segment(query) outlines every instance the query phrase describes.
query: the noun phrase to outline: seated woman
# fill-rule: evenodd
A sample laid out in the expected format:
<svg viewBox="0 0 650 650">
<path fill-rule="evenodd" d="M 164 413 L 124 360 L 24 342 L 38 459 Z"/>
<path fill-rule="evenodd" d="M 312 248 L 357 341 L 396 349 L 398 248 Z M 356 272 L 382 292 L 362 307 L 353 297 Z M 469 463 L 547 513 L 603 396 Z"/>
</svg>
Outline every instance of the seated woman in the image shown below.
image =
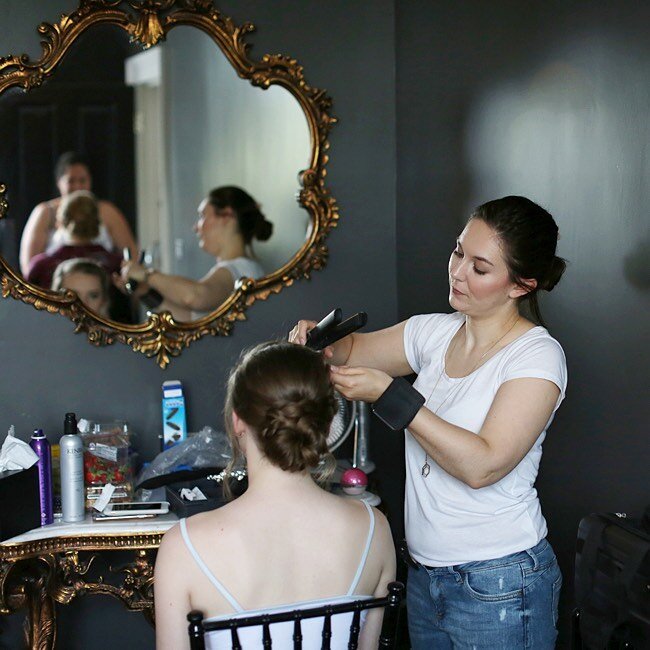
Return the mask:
<svg viewBox="0 0 650 650">
<path fill-rule="evenodd" d="M 104 269 L 93 259 L 73 258 L 62 262 L 56 268 L 53 275 L 51 289 L 55 291 L 66 289 L 76 292 L 81 302 L 89 309 L 101 316 L 107 317 L 109 308 L 109 288 L 110 284 L 109 277 Z"/>
<path fill-rule="evenodd" d="M 242 277 L 257 279 L 265 275 L 263 268 L 256 260 L 252 248 L 252 240 L 266 241 L 270 238 L 274 226 L 264 216 L 255 200 L 245 190 L 232 186 L 225 186 L 213 189 L 198 207 L 199 218 L 194 227 L 201 249 L 216 258 L 216 263 L 202 279 L 195 280 L 180 276 L 166 274 L 154 269 L 148 269 L 135 262 L 127 262 L 122 269 L 122 281 L 136 280 L 139 284 L 137 296 L 149 289 L 155 289 L 163 298 L 164 302 L 158 307 L 159 311 L 169 309 L 177 320 L 188 320 L 202 317 L 218 307 L 232 292 L 236 281 Z"/>
<path fill-rule="evenodd" d="M 59 157 L 55 167 L 55 180 L 61 196 L 38 204 L 31 213 L 24 228 L 20 245 L 20 265 L 23 275 L 27 275 L 31 259 L 38 254 L 52 251 L 61 245 L 65 236 L 56 218 L 57 211 L 63 197 L 77 190 L 91 190 L 92 179 L 88 165 L 84 158 L 75 152 L 66 152 Z M 116 249 L 122 251 L 124 247 L 128 247 L 135 258 L 139 252 L 130 228 L 124 216 L 117 207 L 108 201 L 99 200 L 99 208 L 100 230 L 93 243 L 99 244 L 109 251 Z"/>
<path fill-rule="evenodd" d="M 321 355 L 303 347 L 285 343 L 264 343 L 245 354 L 229 376 L 226 405 L 226 424 L 234 449 L 241 450 L 246 459 L 249 487 L 243 495 L 225 506 L 184 520 L 165 534 L 156 560 L 155 579 L 156 637 L 158 650 L 189 648 L 186 615 L 195 608 L 211 619 L 303 608 L 319 604 L 385 595 L 388 583 L 395 577 L 395 553 L 389 526 L 383 515 L 364 503 L 328 493 L 315 483 L 311 472 L 328 453 L 326 441 L 336 405 L 327 367 Z M 382 611 L 371 610 L 362 628 L 359 647 L 376 648 L 381 626 Z M 332 619 L 332 648 L 347 648 L 351 616 L 340 615 Z M 292 623 L 271 625 L 273 647 L 291 647 Z M 320 647 L 322 622 L 315 619 L 313 624 L 303 624 L 304 648 Z M 261 648 L 261 628 L 241 629 L 242 648 Z M 206 638 L 206 647 L 216 647 L 217 640 L 231 633 L 218 631 Z"/>
<path fill-rule="evenodd" d="M 109 275 L 120 270 L 122 258 L 118 254 L 107 251 L 102 245 L 94 243 L 100 231 L 99 206 L 94 196 L 89 191 L 79 190 L 66 195 L 61 201 L 57 213 L 57 221 L 63 236 L 61 245 L 47 253 L 41 253 L 32 258 L 25 278 L 30 282 L 46 288 L 50 287 L 54 271 L 61 262 L 70 259 L 83 257 L 92 259 L 101 265 Z"/>
</svg>

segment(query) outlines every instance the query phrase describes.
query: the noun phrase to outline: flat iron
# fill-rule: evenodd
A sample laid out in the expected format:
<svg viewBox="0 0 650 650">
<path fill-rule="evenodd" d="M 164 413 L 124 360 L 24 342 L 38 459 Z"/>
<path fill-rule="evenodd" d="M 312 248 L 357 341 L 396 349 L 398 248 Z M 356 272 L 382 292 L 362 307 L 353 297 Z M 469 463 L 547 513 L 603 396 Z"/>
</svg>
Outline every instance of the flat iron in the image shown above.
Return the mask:
<svg viewBox="0 0 650 650">
<path fill-rule="evenodd" d="M 341 308 L 336 308 L 324 318 L 311 330 L 307 334 L 306 346 L 316 351 L 319 351 L 361 328 L 367 323 L 367 314 L 364 312 L 359 312 L 342 322 L 342 312 Z"/>
</svg>

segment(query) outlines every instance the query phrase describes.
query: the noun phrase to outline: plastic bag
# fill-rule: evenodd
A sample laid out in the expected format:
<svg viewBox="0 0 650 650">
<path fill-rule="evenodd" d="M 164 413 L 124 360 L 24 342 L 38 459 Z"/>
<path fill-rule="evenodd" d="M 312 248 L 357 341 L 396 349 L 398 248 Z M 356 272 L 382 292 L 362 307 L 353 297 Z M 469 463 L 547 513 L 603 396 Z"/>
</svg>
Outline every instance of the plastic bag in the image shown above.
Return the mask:
<svg viewBox="0 0 650 650">
<path fill-rule="evenodd" d="M 214 430 L 212 427 L 206 426 L 201 431 L 191 434 L 186 439 L 159 453 L 152 462 L 143 468 L 137 478 L 136 485 L 140 485 L 151 478 L 171 474 L 177 471 L 201 468 L 224 468 L 233 456 L 230 442 L 226 433 Z"/>
</svg>

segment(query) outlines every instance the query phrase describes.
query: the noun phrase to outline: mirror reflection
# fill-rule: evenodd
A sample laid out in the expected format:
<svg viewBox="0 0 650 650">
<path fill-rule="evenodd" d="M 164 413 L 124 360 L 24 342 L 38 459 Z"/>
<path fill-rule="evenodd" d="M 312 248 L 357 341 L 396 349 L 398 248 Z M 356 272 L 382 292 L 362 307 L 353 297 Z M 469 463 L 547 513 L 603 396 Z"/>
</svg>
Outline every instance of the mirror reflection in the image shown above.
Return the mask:
<svg viewBox="0 0 650 650">
<path fill-rule="evenodd" d="M 232 292 L 235 282 L 240 278 L 260 279 L 266 274 L 253 249 L 253 240 L 263 242 L 269 240 L 273 231 L 273 224 L 266 219 L 257 202 L 244 190 L 235 186 L 225 186 L 213 189 L 198 207 L 198 218 L 193 228 L 197 236 L 199 247 L 213 259 L 213 266 L 201 279 L 195 280 L 179 275 L 164 273 L 153 267 L 146 267 L 138 262 L 126 262 L 121 271 L 121 282 L 126 290 L 152 310 L 170 311 L 178 321 L 192 321 L 206 316 L 220 305 Z"/>
<path fill-rule="evenodd" d="M 47 287 L 74 289 L 83 300 L 81 289 L 73 286 L 92 264 L 101 266 L 109 280 L 107 303 L 84 301 L 94 312 L 122 322 L 142 322 L 148 309 L 170 309 L 177 320 L 192 320 L 207 315 L 223 302 L 240 276 L 259 278 L 284 266 L 304 244 L 311 223 L 307 212 L 297 203 L 298 173 L 310 165 L 310 132 L 301 106 L 287 90 L 275 85 L 263 91 L 238 78 L 232 66 L 209 36 L 189 27 L 174 28 L 162 44 L 143 52 L 129 44 L 123 31 L 110 26 L 95 27 L 78 39 L 51 80 L 30 93 L 7 92 L 0 101 L 0 135 L 16 145 L 19 161 L 5 151 L 0 154 L 0 178 L 8 185 L 9 217 L 0 227 L 0 253 L 31 282 Z M 95 202 L 95 226 L 78 206 Z M 117 275 L 115 264 L 125 251 L 130 260 Z M 84 270 L 70 270 L 70 260 L 86 260 Z M 158 292 L 157 300 L 140 301 L 151 289 Z M 61 153 L 70 150 L 76 152 L 56 165 Z M 61 261 L 69 265 L 56 272 Z"/>
</svg>

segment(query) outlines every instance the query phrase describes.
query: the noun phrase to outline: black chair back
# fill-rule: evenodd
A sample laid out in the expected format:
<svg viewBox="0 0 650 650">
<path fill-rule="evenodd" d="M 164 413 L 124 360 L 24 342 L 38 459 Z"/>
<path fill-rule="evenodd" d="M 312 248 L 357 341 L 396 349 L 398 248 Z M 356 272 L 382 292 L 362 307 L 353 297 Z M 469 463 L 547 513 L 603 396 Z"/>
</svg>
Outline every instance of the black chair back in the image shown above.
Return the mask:
<svg viewBox="0 0 650 650">
<path fill-rule="evenodd" d="M 401 602 L 404 596 L 404 585 L 399 582 L 393 582 L 388 585 L 388 595 L 382 598 L 360 600 L 344 603 L 327 605 L 272 614 L 263 614 L 247 617 L 234 618 L 210 622 L 203 622 L 203 613 L 196 611 L 188 613 L 190 645 L 191 650 L 205 650 L 205 634 L 217 630 L 231 630 L 231 650 L 242 650 L 237 630 L 245 627 L 262 626 L 262 648 L 272 648 L 271 626 L 276 623 L 293 621 L 293 650 L 302 650 L 303 637 L 301 627 L 301 620 L 323 617 L 322 640 L 321 650 L 329 650 L 332 636 L 331 625 L 332 616 L 345 613 L 353 613 L 349 634 L 348 650 L 357 650 L 360 630 L 361 611 L 377 608 L 385 608 L 378 648 L 395 648 L 397 644 L 397 635 Z"/>
</svg>

